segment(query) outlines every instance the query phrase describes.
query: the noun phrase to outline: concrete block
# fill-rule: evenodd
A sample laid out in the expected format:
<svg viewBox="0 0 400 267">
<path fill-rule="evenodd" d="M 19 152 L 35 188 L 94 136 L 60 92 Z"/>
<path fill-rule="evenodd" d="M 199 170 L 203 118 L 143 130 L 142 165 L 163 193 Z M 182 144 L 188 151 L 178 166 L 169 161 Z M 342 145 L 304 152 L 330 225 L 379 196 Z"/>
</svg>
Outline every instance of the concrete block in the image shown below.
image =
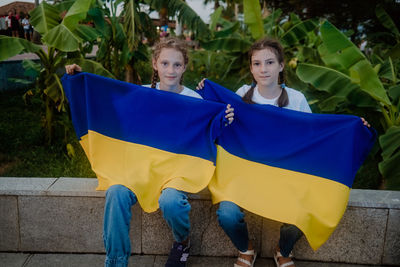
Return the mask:
<svg viewBox="0 0 400 267">
<path fill-rule="evenodd" d="M 19 247 L 19 240 L 20 240 L 19 236 L 18 215 L 18 211 L 17 196 L 0 196 L 0 251 L 18 251 Z"/>
<path fill-rule="evenodd" d="M 48 190 L 47 195 L 64 196 L 74 196 L 97 197 L 105 197 L 105 191 L 95 191 L 99 181 L 95 178 L 59 178 Z"/>
<path fill-rule="evenodd" d="M 104 248 L 102 235 L 103 227 L 104 198 L 92 197 L 34 197 L 28 196 L 19 198 L 20 216 L 21 242 L 21 251 L 28 251 L 59 252 L 100 253 L 104 252 Z M 133 207 L 130 236 L 132 244 L 132 253 L 141 253 L 141 212 L 139 207 Z"/>
<path fill-rule="evenodd" d="M 385 227 L 388 215 L 388 209 L 373 209 L 357 208 L 349 207 L 338 226 L 328 241 L 324 244 L 315 252 L 310 248 L 306 240 L 303 236 L 296 245 L 294 251 L 296 258 L 301 259 L 329 262 L 340 262 L 364 264 L 380 264 L 384 245 L 384 241 L 383 237 L 385 233 Z"/>
<path fill-rule="evenodd" d="M 208 228 L 210 224 L 212 209 L 212 205 L 210 200 L 191 200 L 190 203 L 192 208 L 190 215 L 191 229 L 190 234 L 191 246 L 190 255 L 204 255 L 202 249 L 202 248 L 208 240 L 204 240 L 204 235 Z"/>
<path fill-rule="evenodd" d="M 16 253 L 0 253 L 0 266 L 13 267 L 22 267 L 25 262 L 30 256 L 30 254 Z"/>
<path fill-rule="evenodd" d="M 45 195 L 47 190 L 58 178 L 31 178 L 9 177 L 0 177 L 0 195 Z"/>
<path fill-rule="evenodd" d="M 385 240 L 385 247 L 384 251 L 383 264 L 386 264 L 400 266 L 400 209 L 391 209 L 389 212 L 389 216 Z"/>
<path fill-rule="evenodd" d="M 39 197 L 28 196 L 19 198 L 20 216 L 21 246 L 22 251 L 64 252 L 104 252 L 102 236 L 102 228 L 104 199 L 99 198 L 79 197 Z"/>
<path fill-rule="evenodd" d="M 350 192 L 348 206 L 356 207 L 377 208 L 381 208 L 400 209 L 400 191 L 375 190 L 357 189 L 352 189 Z"/>
<path fill-rule="evenodd" d="M 280 228 L 282 224 L 282 223 L 275 221 L 269 219 L 263 218 L 262 238 L 261 255 L 263 257 L 267 257 L 272 258 L 279 241 L 280 232 Z"/>
<path fill-rule="evenodd" d="M 160 210 L 152 213 L 148 213 L 142 212 L 142 251 L 144 254 L 163 255 L 168 255 L 170 250 L 173 243 L 173 237 L 172 232 L 163 218 Z"/>
<path fill-rule="evenodd" d="M 217 218 L 216 211 L 218 207 L 218 204 L 212 207 L 209 221 L 209 225 L 203 235 L 201 251 L 201 255 L 210 256 L 237 256 L 238 251 L 229 238 L 222 229 L 219 225 Z M 249 212 L 245 211 L 245 220 L 247 223 L 249 233 L 249 237 L 252 241 L 254 246 L 257 251 L 260 251 L 261 247 L 262 219 L 262 218 L 253 214 Z M 203 220 L 207 221 L 207 219 L 203 216 Z"/>
<path fill-rule="evenodd" d="M 142 253 L 142 211 L 140 207 L 140 205 L 136 204 L 132 207 L 132 216 L 130 228 L 130 233 L 131 249 L 131 253 L 139 254 Z"/>
<path fill-rule="evenodd" d="M 103 267 L 104 263 L 105 255 L 87 254 L 34 254 L 33 256 L 24 267 L 55 267 L 53 266 L 62 267 L 72 267 L 70 266 L 79 267 Z"/>
</svg>

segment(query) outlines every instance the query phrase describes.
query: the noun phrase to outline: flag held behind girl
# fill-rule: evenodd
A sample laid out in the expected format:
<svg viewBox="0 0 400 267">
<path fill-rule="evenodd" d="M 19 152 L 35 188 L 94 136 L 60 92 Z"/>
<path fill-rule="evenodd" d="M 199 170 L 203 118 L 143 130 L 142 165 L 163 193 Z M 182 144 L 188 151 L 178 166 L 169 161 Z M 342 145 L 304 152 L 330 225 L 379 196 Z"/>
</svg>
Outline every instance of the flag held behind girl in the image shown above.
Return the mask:
<svg viewBox="0 0 400 267">
<path fill-rule="evenodd" d="M 195 193 L 207 187 L 215 168 L 216 148 L 214 143 L 215 139 L 220 133 L 226 122 L 225 115 L 225 105 L 211 102 L 206 104 L 204 100 L 131 84 L 87 73 L 81 73 L 74 75 L 64 75 L 62 82 L 69 102 L 72 120 L 77 135 L 94 171 L 98 178 L 98 190 L 106 190 L 110 185 L 121 184 L 129 188 L 135 193 L 142 208 L 147 212 L 155 211 L 158 207 L 158 199 L 163 188 L 170 187 L 188 192 Z"/>
<path fill-rule="evenodd" d="M 214 202 L 231 201 L 243 208 L 264 217 L 283 222 L 293 224 L 303 231 L 313 249 L 320 247 L 329 237 L 345 212 L 351 187 L 356 173 L 366 157 L 376 138 L 376 132 L 365 127 L 359 117 L 347 115 L 313 114 L 284 109 L 269 105 L 251 105 L 244 103 L 239 96 L 215 83 L 205 80 L 205 89 L 198 91 L 204 99 L 222 103 L 231 103 L 235 110 L 235 122 L 217 138 L 218 151 L 215 176 L 211 181 L 209 186 Z"/>
</svg>

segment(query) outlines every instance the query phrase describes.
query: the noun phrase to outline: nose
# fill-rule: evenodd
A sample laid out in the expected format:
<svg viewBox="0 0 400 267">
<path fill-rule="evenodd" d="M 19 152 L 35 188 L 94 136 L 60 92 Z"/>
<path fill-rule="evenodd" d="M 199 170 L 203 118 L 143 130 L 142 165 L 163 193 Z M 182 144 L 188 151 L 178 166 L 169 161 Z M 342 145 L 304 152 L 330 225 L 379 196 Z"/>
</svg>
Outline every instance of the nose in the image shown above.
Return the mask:
<svg viewBox="0 0 400 267">
<path fill-rule="evenodd" d="M 267 72 L 268 67 L 267 64 L 262 64 L 261 68 L 261 72 L 263 72 L 263 73 Z"/>
<path fill-rule="evenodd" d="M 167 71 L 169 72 L 167 73 L 174 73 L 175 72 L 175 68 L 174 68 L 173 64 L 169 64 L 171 65 L 168 65 Z"/>
</svg>

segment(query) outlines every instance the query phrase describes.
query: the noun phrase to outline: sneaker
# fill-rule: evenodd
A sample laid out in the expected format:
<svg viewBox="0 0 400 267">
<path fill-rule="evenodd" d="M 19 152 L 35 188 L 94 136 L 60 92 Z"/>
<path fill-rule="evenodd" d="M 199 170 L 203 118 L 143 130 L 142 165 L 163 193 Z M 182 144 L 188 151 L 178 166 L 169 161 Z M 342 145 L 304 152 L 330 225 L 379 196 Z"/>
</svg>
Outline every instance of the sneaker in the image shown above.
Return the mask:
<svg viewBox="0 0 400 267">
<path fill-rule="evenodd" d="M 185 267 L 186 265 L 187 260 L 189 256 L 189 251 L 190 247 L 188 246 L 183 245 L 182 243 L 174 242 L 167 261 L 165 267 Z"/>
</svg>

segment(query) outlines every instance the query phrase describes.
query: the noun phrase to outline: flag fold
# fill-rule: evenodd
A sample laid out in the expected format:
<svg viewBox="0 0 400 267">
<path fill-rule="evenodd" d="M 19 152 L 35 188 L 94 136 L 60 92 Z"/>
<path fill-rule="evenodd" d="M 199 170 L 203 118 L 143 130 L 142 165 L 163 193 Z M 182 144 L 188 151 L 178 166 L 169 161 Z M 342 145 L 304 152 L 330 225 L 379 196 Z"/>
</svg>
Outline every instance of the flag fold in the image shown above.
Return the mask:
<svg viewBox="0 0 400 267">
<path fill-rule="evenodd" d="M 158 198 L 163 188 L 170 187 L 188 192 L 195 193 L 206 188 L 215 170 L 216 150 L 214 142 L 221 132 L 226 122 L 225 115 L 225 105 L 218 103 L 135 85 L 87 73 L 81 73 L 74 75 L 64 75 L 62 81 L 69 103 L 72 120 L 76 133 L 94 171 L 98 178 L 98 190 L 106 190 L 110 185 L 121 184 L 134 191 L 143 210 L 147 212 L 155 211 L 158 207 Z"/>
<path fill-rule="evenodd" d="M 215 174 L 209 185 L 214 203 L 230 201 L 249 211 L 270 219 L 295 225 L 303 231 L 313 249 L 320 247 L 329 237 L 339 222 L 346 208 L 350 190 L 356 173 L 366 157 L 376 138 L 375 131 L 364 126 L 359 117 L 346 115 L 314 114 L 294 111 L 269 105 L 245 104 L 241 97 L 217 84 L 206 80 L 204 89 L 199 92 L 203 98 L 212 101 L 231 104 L 235 110 L 235 119 L 233 124 L 217 138 L 217 161 Z"/>
</svg>

